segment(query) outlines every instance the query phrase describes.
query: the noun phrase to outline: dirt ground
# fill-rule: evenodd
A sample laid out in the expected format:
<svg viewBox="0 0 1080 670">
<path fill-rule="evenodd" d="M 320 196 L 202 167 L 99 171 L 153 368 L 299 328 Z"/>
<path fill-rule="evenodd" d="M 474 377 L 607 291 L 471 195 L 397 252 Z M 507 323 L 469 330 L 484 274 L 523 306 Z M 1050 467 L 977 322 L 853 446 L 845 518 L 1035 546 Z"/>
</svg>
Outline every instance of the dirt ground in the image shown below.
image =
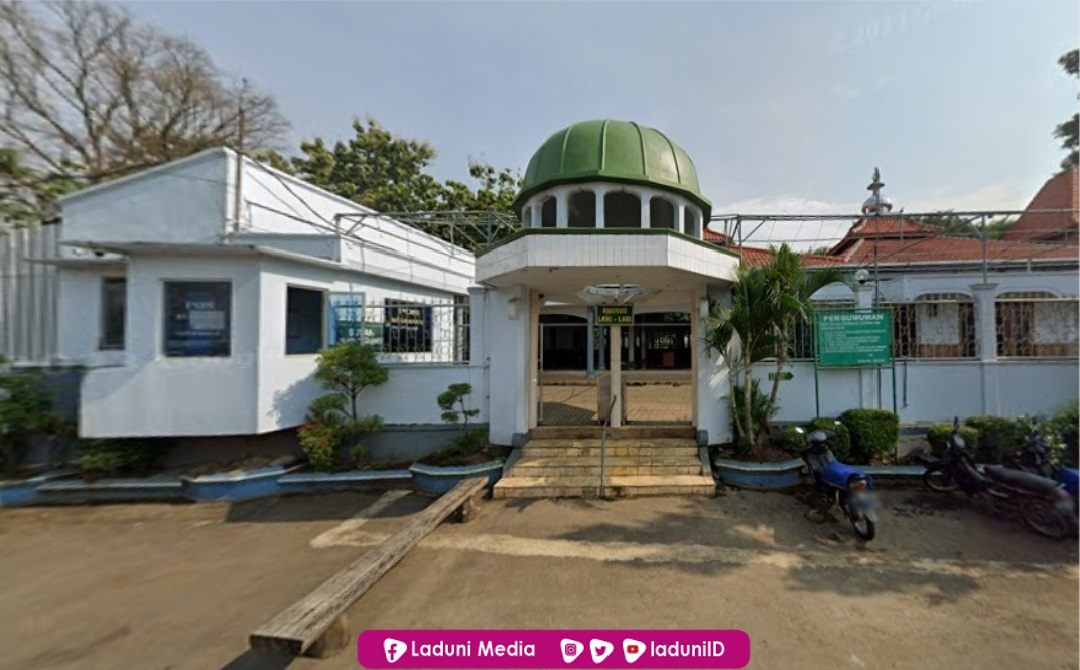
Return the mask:
<svg viewBox="0 0 1080 670">
<path fill-rule="evenodd" d="M 857 546 L 848 527 L 838 521 L 808 519 L 802 495 L 732 492 L 712 500 L 652 499 L 613 501 L 486 501 L 479 518 L 467 524 L 445 523 L 377 584 L 348 614 L 355 635 L 369 628 L 739 628 L 753 640 L 750 668 L 836 669 L 841 668 L 1077 668 L 1079 648 L 1077 544 L 1043 539 L 1017 525 L 971 508 L 966 501 L 915 491 L 887 491 L 879 536 L 867 549 Z M 275 499 L 232 505 L 146 505 L 0 510 L 0 621 L 0 669 L 272 670 L 285 667 L 246 654 L 247 634 L 398 528 L 429 501 L 417 494 L 377 492 Z M 355 648 L 327 660 L 297 659 L 286 667 L 304 670 L 356 669 Z M 378 513 L 368 520 L 352 518 L 373 505 Z"/>
</svg>

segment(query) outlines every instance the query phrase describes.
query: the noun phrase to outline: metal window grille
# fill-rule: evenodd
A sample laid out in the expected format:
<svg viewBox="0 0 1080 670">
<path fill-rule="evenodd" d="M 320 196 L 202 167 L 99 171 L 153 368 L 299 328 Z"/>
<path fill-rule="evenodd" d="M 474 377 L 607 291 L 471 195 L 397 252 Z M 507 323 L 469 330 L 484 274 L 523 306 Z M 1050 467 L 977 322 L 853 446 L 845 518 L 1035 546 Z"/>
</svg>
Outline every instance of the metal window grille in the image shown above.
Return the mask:
<svg viewBox="0 0 1080 670">
<path fill-rule="evenodd" d="M 375 347 L 383 361 L 399 363 L 468 363 L 470 359 L 470 316 L 467 296 L 458 296 L 452 301 L 430 302 L 411 300 L 388 299 L 379 304 L 363 305 L 361 327 L 354 330 L 362 334 L 362 341 Z"/>
<path fill-rule="evenodd" d="M 813 315 L 809 321 L 801 317 L 796 320 L 789 346 L 789 360 L 813 360 L 815 354 L 814 349 L 814 338 Z M 854 308 L 855 304 L 854 300 L 814 300 L 815 311 L 841 310 Z"/>
<path fill-rule="evenodd" d="M 974 304 L 970 296 L 959 293 L 930 293 L 918 296 L 914 301 L 885 303 L 893 309 L 893 345 L 894 357 L 898 359 L 963 359 L 976 357 L 978 340 Z"/>
<path fill-rule="evenodd" d="M 995 305 L 995 316 L 997 351 L 998 357 L 1074 357 L 1078 355 L 1078 311 L 1080 305 L 1076 297 L 1061 297 L 1045 292 L 1011 292 L 998 295 Z"/>
</svg>

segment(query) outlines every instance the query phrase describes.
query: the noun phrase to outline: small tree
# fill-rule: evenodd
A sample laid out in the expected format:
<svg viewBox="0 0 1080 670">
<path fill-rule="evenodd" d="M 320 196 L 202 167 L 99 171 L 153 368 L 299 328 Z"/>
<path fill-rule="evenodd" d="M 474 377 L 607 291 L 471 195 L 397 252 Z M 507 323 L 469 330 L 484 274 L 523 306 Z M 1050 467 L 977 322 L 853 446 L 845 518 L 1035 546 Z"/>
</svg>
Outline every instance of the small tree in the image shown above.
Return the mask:
<svg viewBox="0 0 1080 670">
<path fill-rule="evenodd" d="M 728 377 L 735 427 L 742 441 L 741 446 L 750 457 L 754 457 L 767 440 L 769 421 L 777 410 L 780 383 L 790 376 L 784 372 L 797 322 L 810 320 L 814 311 L 810 297 L 821 288 L 841 279 L 841 274 L 833 268 L 824 268 L 812 273 L 806 272 L 798 255 L 785 244 L 771 250 L 771 260 L 767 266 L 740 266 L 731 293 L 731 306 L 713 305 L 706 327 L 705 342 L 708 348 L 723 355 L 730 369 Z M 768 396 L 759 395 L 759 382 L 751 378 L 754 364 L 771 359 L 775 361 L 776 369 Z"/>
<path fill-rule="evenodd" d="M 360 416 L 357 398 L 366 387 L 383 385 L 389 379 L 389 372 L 378 360 L 376 352 L 372 347 L 355 342 L 342 342 L 322 352 L 318 359 L 314 379 L 324 388 L 331 392 L 316 399 L 309 408 L 306 425 L 299 430 L 299 438 L 313 468 L 320 470 L 333 469 L 338 449 L 349 442 L 352 456 L 356 461 L 363 455 L 363 447 L 357 442 L 361 436 L 383 430 L 383 419 L 380 415 Z"/>
<path fill-rule="evenodd" d="M 444 422 L 454 424 L 460 423 L 461 429 L 458 435 L 454 438 L 454 443 L 464 451 L 474 451 L 483 447 L 486 441 L 485 431 L 481 430 L 470 431 L 468 427 L 469 418 L 479 415 L 480 409 L 476 408 L 470 409 L 466 408 L 465 399 L 472 391 L 471 385 L 467 383 L 450 384 L 449 387 L 437 397 L 438 406 L 443 410 L 441 416 Z"/>
<path fill-rule="evenodd" d="M 0 374 L 0 470 L 10 473 L 17 469 L 22 450 L 26 447 L 31 434 L 47 428 L 51 417 L 49 411 L 51 403 L 48 395 L 35 378 L 28 375 L 12 374 Z M 0 366 L 5 362 L 0 357 Z"/>
</svg>

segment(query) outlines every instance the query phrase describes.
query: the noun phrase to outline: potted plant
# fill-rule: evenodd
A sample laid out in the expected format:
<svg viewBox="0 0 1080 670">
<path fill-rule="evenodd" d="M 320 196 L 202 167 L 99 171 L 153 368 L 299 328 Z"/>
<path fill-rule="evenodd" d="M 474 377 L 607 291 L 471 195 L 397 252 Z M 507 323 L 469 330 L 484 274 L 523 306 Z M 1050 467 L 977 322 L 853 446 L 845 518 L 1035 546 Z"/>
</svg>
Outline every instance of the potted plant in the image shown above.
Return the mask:
<svg viewBox="0 0 1080 670">
<path fill-rule="evenodd" d="M 803 267 L 799 256 L 785 244 L 771 250 L 770 263 L 764 266 L 741 266 L 731 290 L 731 306 L 713 304 L 707 321 L 705 343 L 708 349 L 723 356 L 729 367 L 729 393 L 723 398 L 730 404 L 736 440 L 734 458 L 718 460 L 717 465 L 725 481 L 758 488 L 779 488 L 797 483 L 801 475 L 802 461 L 770 444 L 771 420 L 779 408 L 778 396 L 781 383 L 793 376 L 785 369 L 797 322 L 811 320 L 813 312 L 812 295 L 825 286 L 841 280 L 842 274 L 834 268 L 823 268 L 809 274 Z M 752 375 L 755 365 L 768 361 L 775 362 L 775 371 L 769 375 L 771 387 L 767 392 Z"/>
<path fill-rule="evenodd" d="M 364 389 L 386 383 L 390 373 L 378 360 L 376 351 L 370 346 L 354 342 L 343 342 L 321 352 L 314 376 L 318 384 L 330 392 L 316 399 L 308 410 L 307 423 L 298 430 L 299 441 L 312 469 L 321 472 L 332 472 L 355 467 L 364 460 L 366 452 L 361 440 L 364 436 L 379 432 L 384 428 L 383 418 L 377 414 L 361 415 L 358 398 Z M 349 463 L 343 456 L 349 454 Z"/>
<path fill-rule="evenodd" d="M 480 409 L 467 407 L 465 398 L 473 392 L 469 383 L 450 384 L 437 398 L 437 404 L 442 411 L 441 418 L 446 423 L 459 426 L 449 448 L 438 451 L 421 459 L 410 468 L 417 487 L 424 491 L 439 493 L 447 491 L 464 479 L 486 476 L 491 486 L 500 478 L 508 449 L 489 445 L 487 429 L 470 428 L 469 419 L 479 415 Z"/>
</svg>

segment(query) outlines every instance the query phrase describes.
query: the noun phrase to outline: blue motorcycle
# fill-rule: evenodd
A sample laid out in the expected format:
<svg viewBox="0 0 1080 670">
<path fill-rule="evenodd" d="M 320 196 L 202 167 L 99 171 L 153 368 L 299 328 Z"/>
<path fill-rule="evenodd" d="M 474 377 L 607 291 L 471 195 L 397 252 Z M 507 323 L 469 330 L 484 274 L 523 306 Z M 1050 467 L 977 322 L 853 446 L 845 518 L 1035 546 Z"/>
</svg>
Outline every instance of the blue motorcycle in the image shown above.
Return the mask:
<svg viewBox="0 0 1080 670">
<path fill-rule="evenodd" d="M 856 468 L 838 461 L 829 448 L 829 442 L 837 435 L 833 432 L 818 429 L 811 432 L 806 437 L 804 450 L 797 452 L 807 465 L 816 492 L 841 510 L 860 539 L 866 543 L 874 538 L 878 521 L 877 511 L 882 505 L 874 490 L 872 479 Z M 802 428 L 795 428 L 799 434 L 806 434 Z"/>
</svg>

